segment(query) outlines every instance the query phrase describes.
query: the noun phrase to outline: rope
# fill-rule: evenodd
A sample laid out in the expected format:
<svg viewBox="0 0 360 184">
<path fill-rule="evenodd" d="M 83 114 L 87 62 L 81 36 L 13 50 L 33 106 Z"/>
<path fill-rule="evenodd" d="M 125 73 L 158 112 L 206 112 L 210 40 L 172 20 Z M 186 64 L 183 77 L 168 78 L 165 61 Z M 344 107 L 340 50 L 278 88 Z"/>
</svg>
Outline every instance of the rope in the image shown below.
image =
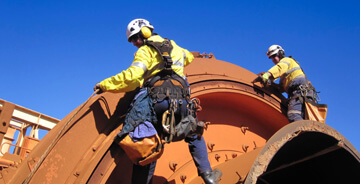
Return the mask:
<svg viewBox="0 0 360 184">
<path fill-rule="evenodd" d="M 170 124 L 170 133 L 169 142 L 170 142 L 172 141 L 175 134 L 175 120 L 174 111 L 173 109 L 171 113 Z"/>
<path fill-rule="evenodd" d="M 40 166 L 44 160 L 46 156 L 47 156 L 54 146 L 58 141 L 61 137 L 61 133 L 62 135 L 65 129 L 74 118 L 77 115 L 93 96 L 99 92 L 99 89 L 98 89 L 94 91 L 94 92 L 77 111 L 69 120 L 61 130 L 56 136 L 55 138 L 42 155 L 39 160 L 35 166 L 31 171 L 27 178 L 24 180 L 23 184 L 28 184 L 33 176 Z"/>
</svg>

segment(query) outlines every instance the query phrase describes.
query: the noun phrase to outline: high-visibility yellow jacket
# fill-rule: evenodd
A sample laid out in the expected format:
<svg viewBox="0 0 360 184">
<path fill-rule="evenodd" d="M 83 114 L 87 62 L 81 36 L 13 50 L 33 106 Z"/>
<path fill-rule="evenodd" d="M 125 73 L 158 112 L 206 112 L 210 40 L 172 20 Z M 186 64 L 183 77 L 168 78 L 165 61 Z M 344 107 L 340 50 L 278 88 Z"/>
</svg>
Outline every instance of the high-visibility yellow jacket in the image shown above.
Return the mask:
<svg viewBox="0 0 360 184">
<path fill-rule="evenodd" d="M 280 77 L 280 83 L 283 87 L 285 91 L 287 91 L 290 83 L 291 83 L 292 80 L 299 76 L 304 76 L 305 78 L 305 75 L 302 70 L 298 63 L 292 58 L 288 57 L 284 57 L 274 66 L 267 72 L 271 73 L 274 78 L 275 79 L 276 79 Z"/>
<path fill-rule="evenodd" d="M 100 82 L 100 86 L 103 91 L 120 92 L 126 92 L 134 90 L 138 87 L 143 85 L 144 81 L 153 76 L 164 68 L 164 62 L 163 62 L 160 54 L 152 47 L 147 45 L 143 45 L 143 46 L 139 48 L 131 65 L 129 68 L 114 76 L 108 78 Z M 171 41 L 173 48 L 171 52 L 171 56 L 173 63 L 172 68 L 176 73 L 185 78 L 184 73 L 184 67 L 191 63 L 194 59 L 194 56 L 187 50 L 180 47 L 172 40 Z M 158 35 L 153 35 L 147 40 L 157 42 L 162 42 L 164 39 Z"/>
</svg>

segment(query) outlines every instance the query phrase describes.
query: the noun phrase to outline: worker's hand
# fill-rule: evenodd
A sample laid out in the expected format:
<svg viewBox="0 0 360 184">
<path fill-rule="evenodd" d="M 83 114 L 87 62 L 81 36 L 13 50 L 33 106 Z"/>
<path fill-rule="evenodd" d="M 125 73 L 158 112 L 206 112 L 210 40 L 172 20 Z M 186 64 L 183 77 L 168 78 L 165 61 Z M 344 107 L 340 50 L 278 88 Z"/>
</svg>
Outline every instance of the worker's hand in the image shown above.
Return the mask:
<svg viewBox="0 0 360 184">
<path fill-rule="evenodd" d="M 103 93 L 103 91 L 100 86 L 100 83 L 96 83 L 96 84 L 93 89 L 95 92 L 96 90 L 98 95 L 99 94 Z"/>
<path fill-rule="evenodd" d="M 269 72 L 265 72 L 267 73 L 264 73 L 261 77 L 265 85 L 266 84 L 267 84 L 271 75 Z"/>
<path fill-rule="evenodd" d="M 263 77 L 259 76 L 253 80 L 252 83 L 261 82 L 263 82 L 262 78 Z"/>
<path fill-rule="evenodd" d="M 266 72 L 262 72 L 256 75 L 259 76 L 253 80 L 252 83 L 260 82 L 264 82 L 263 81 L 261 76 Z"/>
</svg>

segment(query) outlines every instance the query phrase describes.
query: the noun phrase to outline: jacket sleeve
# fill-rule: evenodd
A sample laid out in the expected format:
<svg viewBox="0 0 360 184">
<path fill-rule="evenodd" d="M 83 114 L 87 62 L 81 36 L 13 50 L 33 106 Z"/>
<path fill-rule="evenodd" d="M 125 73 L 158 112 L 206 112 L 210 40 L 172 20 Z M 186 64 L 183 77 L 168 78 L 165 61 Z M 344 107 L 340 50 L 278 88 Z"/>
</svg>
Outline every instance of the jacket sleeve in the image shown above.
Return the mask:
<svg viewBox="0 0 360 184">
<path fill-rule="evenodd" d="M 288 71 L 290 63 L 289 62 L 285 60 L 282 60 L 274 66 L 269 70 L 267 71 L 270 73 L 271 73 L 275 80 L 276 79 L 278 78 Z"/>
<path fill-rule="evenodd" d="M 174 42 L 176 41 L 171 40 L 172 45 L 173 47 L 172 56 L 173 58 L 173 54 L 175 54 L 177 58 L 177 60 L 181 61 L 182 68 L 183 67 L 184 67 L 191 63 L 194 59 L 194 58 L 193 54 L 186 49 L 183 48 L 179 46 Z M 176 60 L 176 59 L 172 61 L 175 62 Z"/>
<path fill-rule="evenodd" d="M 186 66 L 191 63 L 194 59 L 194 57 L 192 53 L 185 49 L 184 50 L 183 52 L 185 53 L 185 57 L 184 66 Z"/>
<path fill-rule="evenodd" d="M 150 55 L 146 47 L 142 47 L 136 52 L 134 60 L 129 68 L 114 76 L 108 78 L 100 82 L 100 86 L 104 91 L 117 92 L 126 92 L 131 91 L 142 85 L 144 81 L 143 77 L 144 73 L 147 69 L 151 60 Z"/>
</svg>

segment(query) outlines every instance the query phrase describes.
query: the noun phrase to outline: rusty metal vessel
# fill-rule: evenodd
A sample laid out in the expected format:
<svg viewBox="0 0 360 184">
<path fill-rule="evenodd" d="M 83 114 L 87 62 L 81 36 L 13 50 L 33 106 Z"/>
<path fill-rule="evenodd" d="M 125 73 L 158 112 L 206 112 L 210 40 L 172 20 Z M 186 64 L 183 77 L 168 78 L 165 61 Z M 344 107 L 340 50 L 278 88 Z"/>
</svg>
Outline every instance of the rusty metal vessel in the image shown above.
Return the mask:
<svg viewBox="0 0 360 184">
<path fill-rule="evenodd" d="M 242 67 L 223 61 L 218 60 L 211 54 L 202 54 L 194 52 L 196 60 L 185 69 L 186 75 L 191 86 L 192 96 L 199 98 L 203 109 L 198 114 L 199 119 L 207 123 L 204 137 L 207 144 L 210 162 L 212 167 L 222 169 L 223 175 L 221 182 L 225 184 L 232 183 L 260 184 L 277 183 L 350 183 L 357 180 L 357 173 L 360 173 L 360 154 L 347 139 L 334 129 L 325 124 L 313 121 L 301 121 L 290 124 L 284 114 L 287 108 L 286 99 L 277 90 L 270 88 L 266 88 L 250 82 L 258 76 Z M 18 146 L 20 150 L 29 150 L 24 154 L 6 154 L 1 159 L 0 183 L 8 184 L 29 183 L 37 184 L 42 183 L 130 183 L 132 164 L 120 147 L 113 144 L 113 138 L 121 129 L 124 115 L 134 94 L 130 93 L 124 94 L 105 93 L 95 96 L 80 106 L 59 122 L 49 133 L 34 146 L 28 147 L 25 143 Z M 203 183 L 197 172 L 186 143 L 182 141 L 165 145 L 165 151 L 162 157 L 158 160 L 153 183 L 163 183 L 192 184 Z M 3 138 L 9 128 L 14 108 L 10 103 L 2 101 L 0 119 L 3 123 L 0 132 Z"/>
</svg>

